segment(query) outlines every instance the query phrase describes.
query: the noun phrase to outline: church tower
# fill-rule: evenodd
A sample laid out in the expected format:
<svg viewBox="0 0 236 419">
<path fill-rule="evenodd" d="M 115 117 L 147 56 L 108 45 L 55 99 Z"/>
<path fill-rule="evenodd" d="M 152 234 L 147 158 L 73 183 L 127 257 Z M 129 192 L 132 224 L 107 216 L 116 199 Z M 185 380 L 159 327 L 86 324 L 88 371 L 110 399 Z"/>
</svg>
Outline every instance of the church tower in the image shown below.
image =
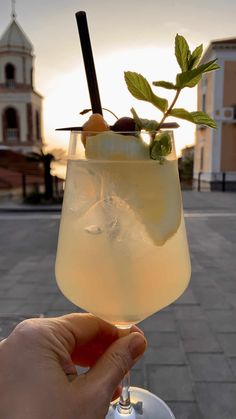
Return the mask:
<svg viewBox="0 0 236 419">
<path fill-rule="evenodd" d="M 33 152 L 40 152 L 43 144 L 42 133 L 42 96 L 34 90 L 34 61 L 33 46 L 25 33 L 16 20 L 16 16 L 14 10 L 12 10 L 12 20 L 0 39 L 0 148 L 4 146 L 12 150 L 24 153 Z"/>
</svg>

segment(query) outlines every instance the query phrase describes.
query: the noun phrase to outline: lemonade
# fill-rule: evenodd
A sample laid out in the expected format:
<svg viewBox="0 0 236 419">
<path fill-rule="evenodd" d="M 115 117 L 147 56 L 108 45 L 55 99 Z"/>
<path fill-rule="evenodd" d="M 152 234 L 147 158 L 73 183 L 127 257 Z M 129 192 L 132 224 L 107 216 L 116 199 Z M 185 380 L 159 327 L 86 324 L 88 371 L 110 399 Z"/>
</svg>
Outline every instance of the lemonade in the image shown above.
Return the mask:
<svg viewBox="0 0 236 419">
<path fill-rule="evenodd" d="M 56 266 L 56 274 L 58 285 L 65 296 L 75 304 L 105 320 L 120 326 L 138 322 L 171 303 L 182 294 L 188 283 L 190 276 L 190 264 L 184 223 L 176 160 L 166 160 L 163 165 L 154 160 L 103 160 L 69 160 L 60 230 Z"/>
</svg>

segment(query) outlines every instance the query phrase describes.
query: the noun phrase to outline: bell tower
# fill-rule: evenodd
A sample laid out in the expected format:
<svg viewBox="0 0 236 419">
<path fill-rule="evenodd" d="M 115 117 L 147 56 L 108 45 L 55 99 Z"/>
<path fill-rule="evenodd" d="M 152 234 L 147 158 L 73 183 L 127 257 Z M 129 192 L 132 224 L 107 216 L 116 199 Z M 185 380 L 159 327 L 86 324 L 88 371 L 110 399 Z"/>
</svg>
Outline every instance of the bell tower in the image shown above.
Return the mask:
<svg viewBox="0 0 236 419">
<path fill-rule="evenodd" d="M 3 146 L 22 153 L 35 152 L 40 152 L 43 144 L 42 131 L 42 96 L 34 90 L 34 60 L 33 45 L 19 24 L 16 19 L 15 5 L 15 1 L 12 0 L 12 6 L 11 21 L 0 39 L 0 148 Z"/>
</svg>

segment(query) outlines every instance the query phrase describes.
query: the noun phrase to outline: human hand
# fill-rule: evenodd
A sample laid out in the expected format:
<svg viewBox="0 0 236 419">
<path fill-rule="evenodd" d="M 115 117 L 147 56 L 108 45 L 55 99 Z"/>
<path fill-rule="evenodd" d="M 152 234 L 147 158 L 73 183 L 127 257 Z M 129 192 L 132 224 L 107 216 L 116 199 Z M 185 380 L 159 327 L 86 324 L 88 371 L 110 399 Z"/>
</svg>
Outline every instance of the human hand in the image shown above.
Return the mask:
<svg viewBox="0 0 236 419">
<path fill-rule="evenodd" d="M 126 373 L 143 353 L 146 347 L 146 341 L 139 328 L 133 327 L 130 334 L 125 335 L 114 326 L 103 321 L 89 314 L 72 314 L 52 319 L 35 319 L 25 320 L 16 327 L 9 337 L 0 343 L 0 418 L 7 419 L 104 419 L 113 396 L 118 394 L 119 384 Z M 88 373 L 78 375 L 74 364 L 90 367 Z"/>
</svg>

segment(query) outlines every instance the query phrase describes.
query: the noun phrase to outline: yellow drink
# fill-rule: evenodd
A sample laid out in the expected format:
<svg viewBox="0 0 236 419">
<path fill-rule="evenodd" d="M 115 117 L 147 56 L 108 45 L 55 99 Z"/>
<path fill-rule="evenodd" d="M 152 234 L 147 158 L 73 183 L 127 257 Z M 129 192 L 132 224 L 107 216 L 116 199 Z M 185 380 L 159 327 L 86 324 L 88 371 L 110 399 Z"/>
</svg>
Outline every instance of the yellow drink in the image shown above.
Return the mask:
<svg viewBox="0 0 236 419">
<path fill-rule="evenodd" d="M 146 160 L 121 161 L 89 160 L 69 160 L 58 246 L 56 265 L 56 278 L 62 292 L 73 303 L 107 321 L 121 326 L 138 322 L 171 303 L 179 297 L 187 286 L 190 276 L 190 264 L 184 223 L 176 160 L 166 160 L 162 165 L 157 161 L 150 159 Z"/>
</svg>

